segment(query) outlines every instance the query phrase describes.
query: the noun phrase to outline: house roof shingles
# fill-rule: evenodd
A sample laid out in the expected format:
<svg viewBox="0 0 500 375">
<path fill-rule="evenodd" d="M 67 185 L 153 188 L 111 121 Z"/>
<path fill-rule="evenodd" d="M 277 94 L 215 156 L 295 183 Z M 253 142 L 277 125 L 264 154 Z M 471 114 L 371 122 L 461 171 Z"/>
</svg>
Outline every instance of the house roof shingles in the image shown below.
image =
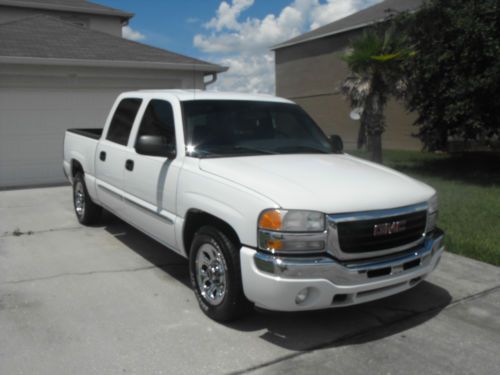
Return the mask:
<svg viewBox="0 0 500 375">
<path fill-rule="evenodd" d="M 34 9 L 45 10 L 64 11 L 81 13 L 106 15 L 113 16 L 118 16 L 127 19 L 133 17 L 133 13 L 131 13 L 105 6 L 85 0 L 0 0 L 0 6 L 8 6 Z"/>
<path fill-rule="evenodd" d="M 318 28 L 314 30 L 298 36 L 272 47 L 275 50 L 321 38 L 337 34 L 366 26 L 370 24 L 382 21 L 388 16 L 388 10 L 396 12 L 409 11 L 417 9 L 422 5 L 424 0 L 386 0 L 351 15 Z"/>
<path fill-rule="evenodd" d="M 193 69 L 211 72 L 221 72 L 227 70 L 224 67 L 193 58 L 150 46 L 79 26 L 52 16 L 38 15 L 7 23 L 0 24 L 0 59 L 34 59 L 38 61 L 42 59 L 68 61 L 74 60 L 80 62 L 84 65 L 94 62 L 104 62 L 111 66 L 123 63 L 133 64 L 137 66 L 148 63 L 167 64 L 173 68 L 184 66 L 184 69 Z"/>
</svg>

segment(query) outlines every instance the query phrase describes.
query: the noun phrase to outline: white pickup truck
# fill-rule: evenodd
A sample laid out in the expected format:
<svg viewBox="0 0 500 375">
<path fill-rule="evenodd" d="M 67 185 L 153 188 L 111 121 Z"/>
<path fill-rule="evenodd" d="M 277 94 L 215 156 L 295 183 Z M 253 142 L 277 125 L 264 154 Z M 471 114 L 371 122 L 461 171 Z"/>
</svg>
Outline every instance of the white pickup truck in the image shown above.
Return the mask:
<svg viewBox="0 0 500 375">
<path fill-rule="evenodd" d="M 398 293 L 417 285 L 437 266 L 443 251 L 443 232 L 436 227 L 437 207 L 436 192 L 431 187 L 388 168 L 343 153 L 341 139 L 337 136 L 327 137 L 307 114 L 293 102 L 273 96 L 174 90 L 125 92 L 117 98 L 103 129 L 72 129 L 65 132 L 63 168 L 73 186 L 74 209 L 81 224 L 91 224 L 98 220 L 103 207 L 174 251 L 188 258 L 191 283 L 202 310 L 211 318 L 220 321 L 234 319 L 253 305 L 269 310 L 296 311 L 338 307 L 362 303 Z"/>
</svg>

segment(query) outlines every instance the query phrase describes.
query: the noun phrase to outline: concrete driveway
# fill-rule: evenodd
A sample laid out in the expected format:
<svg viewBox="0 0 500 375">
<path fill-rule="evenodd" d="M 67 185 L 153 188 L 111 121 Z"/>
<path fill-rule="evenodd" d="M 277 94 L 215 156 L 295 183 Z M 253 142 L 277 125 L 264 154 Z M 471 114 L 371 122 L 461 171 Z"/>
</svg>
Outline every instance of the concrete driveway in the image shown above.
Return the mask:
<svg viewBox="0 0 500 375">
<path fill-rule="evenodd" d="M 200 311 L 188 283 L 187 262 L 131 227 L 110 215 L 106 215 L 100 226 L 89 228 L 79 226 L 72 211 L 70 187 L 0 192 L 0 374 L 107 374 L 126 373 L 149 374 L 281 373 L 398 374 L 459 374 L 500 374 L 500 268 L 446 253 L 434 276 L 412 290 L 385 300 L 350 308 L 298 314 L 259 312 L 231 325 L 221 325 L 207 319 Z"/>
</svg>

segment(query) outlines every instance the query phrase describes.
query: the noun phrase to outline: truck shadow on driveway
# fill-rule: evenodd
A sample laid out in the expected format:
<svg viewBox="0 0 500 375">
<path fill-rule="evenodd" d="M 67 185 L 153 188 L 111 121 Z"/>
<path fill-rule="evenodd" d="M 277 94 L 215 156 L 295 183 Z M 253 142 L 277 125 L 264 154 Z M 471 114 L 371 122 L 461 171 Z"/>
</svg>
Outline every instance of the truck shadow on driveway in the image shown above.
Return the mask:
<svg viewBox="0 0 500 375">
<path fill-rule="evenodd" d="M 380 300 L 355 306 L 319 311 L 288 313 L 273 312 L 260 310 L 250 314 L 238 321 L 224 325 L 229 329 L 246 332 L 265 331 L 258 337 L 272 344 L 294 351 L 306 351 L 325 347 L 357 344 L 399 334 L 411 328 L 424 323 L 439 314 L 441 310 L 451 303 L 452 299 L 448 291 L 434 284 L 425 281 L 412 289 L 397 295 Z M 106 231 L 118 239 L 127 247 L 167 274 L 186 286 L 186 294 L 191 298 L 192 294 L 189 278 L 187 260 L 110 214 L 106 214 L 104 227 Z M 199 310 L 200 319 L 208 319 Z"/>
<path fill-rule="evenodd" d="M 238 330 L 249 331 L 267 330 L 260 338 L 286 349 L 297 351 L 306 351 L 328 347 L 351 345 L 372 341 L 399 334 L 407 330 L 424 323 L 434 317 L 452 301 L 450 294 L 444 289 L 434 284 L 424 281 L 413 289 L 381 300 L 355 306 L 310 312 L 283 313 L 264 311 L 227 326 Z"/>
<path fill-rule="evenodd" d="M 188 261 L 184 258 L 130 225 L 108 212 L 104 212 L 103 222 L 98 226 L 104 226 L 104 229 L 130 249 L 142 257 L 156 267 L 183 284 L 191 290 L 188 271 Z"/>
</svg>

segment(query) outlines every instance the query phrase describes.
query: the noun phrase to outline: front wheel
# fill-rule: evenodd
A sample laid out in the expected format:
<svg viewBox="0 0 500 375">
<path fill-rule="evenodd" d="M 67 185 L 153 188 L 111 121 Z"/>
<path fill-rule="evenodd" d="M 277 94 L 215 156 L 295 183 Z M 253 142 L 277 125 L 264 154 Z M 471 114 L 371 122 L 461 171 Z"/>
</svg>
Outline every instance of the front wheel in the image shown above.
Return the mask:
<svg viewBox="0 0 500 375">
<path fill-rule="evenodd" d="M 248 311 L 250 304 L 243 293 L 238 249 L 225 233 L 212 226 L 204 226 L 197 231 L 191 246 L 189 260 L 191 284 L 202 311 L 210 318 L 220 322 L 227 322 L 235 319 Z"/>
<path fill-rule="evenodd" d="M 101 214 L 102 210 L 100 206 L 96 205 L 91 199 L 88 193 L 85 183 L 84 177 L 82 173 L 77 173 L 74 178 L 73 185 L 73 200 L 75 212 L 78 220 L 81 224 L 88 225 L 94 224 L 99 221 Z"/>
</svg>

